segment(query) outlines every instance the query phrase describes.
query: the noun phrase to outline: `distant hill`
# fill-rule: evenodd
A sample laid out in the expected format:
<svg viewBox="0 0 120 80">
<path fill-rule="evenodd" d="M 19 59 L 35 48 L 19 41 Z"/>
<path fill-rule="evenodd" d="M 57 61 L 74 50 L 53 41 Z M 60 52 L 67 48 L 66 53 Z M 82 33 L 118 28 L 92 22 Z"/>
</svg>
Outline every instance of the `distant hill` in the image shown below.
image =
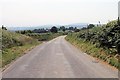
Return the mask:
<svg viewBox="0 0 120 80">
<path fill-rule="evenodd" d="M 37 29 L 46 28 L 50 29 L 51 27 L 55 26 L 59 27 L 59 25 L 43 25 L 41 26 L 36 26 L 26 27 L 28 26 L 24 27 L 7 27 L 8 30 L 12 31 L 25 30 L 32 30 Z"/>
<path fill-rule="evenodd" d="M 62 25 L 46 25 L 36 26 L 26 27 L 28 26 L 24 27 L 7 27 L 8 30 L 12 31 L 25 30 L 32 30 L 37 29 L 46 28 L 50 29 L 51 27 L 55 26 L 59 28 L 60 26 L 71 27 L 75 27 L 80 28 L 85 27 L 89 24 L 87 23 L 73 23 L 75 24 Z"/>
<path fill-rule="evenodd" d="M 72 24 L 66 25 L 66 27 L 77 27 L 78 28 L 87 27 L 88 23 L 76 23 Z"/>
<path fill-rule="evenodd" d="M 32 30 L 42 28 L 40 27 L 7 27 L 8 30 L 13 31 L 15 31 L 22 30 L 20 31 L 25 30 Z"/>
</svg>

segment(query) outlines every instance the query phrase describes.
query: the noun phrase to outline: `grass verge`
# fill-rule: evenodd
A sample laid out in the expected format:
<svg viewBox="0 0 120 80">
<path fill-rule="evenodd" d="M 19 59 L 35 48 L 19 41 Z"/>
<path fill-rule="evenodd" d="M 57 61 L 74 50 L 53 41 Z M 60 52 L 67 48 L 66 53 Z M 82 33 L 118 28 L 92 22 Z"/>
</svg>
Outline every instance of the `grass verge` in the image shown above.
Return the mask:
<svg viewBox="0 0 120 80">
<path fill-rule="evenodd" d="M 119 68 L 120 64 L 118 60 L 118 55 L 112 55 L 107 53 L 104 49 L 100 48 L 98 48 L 94 45 L 89 42 L 85 41 L 81 39 L 79 39 L 74 35 L 68 35 L 65 39 L 78 48 L 90 55 L 104 61 L 105 62 L 106 62 L 112 66 L 117 67 L 115 68 Z"/>
<path fill-rule="evenodd" d="M 7 65 L 11 63 L 11 62 L 15 60 L 19 57 L 25 54 L 26 54 L 26 52 L 30 50 L 39 44 L 41 43 L 35 43 L 33 44 L 27 44 L 23 46 L 17 46 L 7 49 L 5 49 L 2 53 L 2 66 L 3 68 Z"/>
</svg>

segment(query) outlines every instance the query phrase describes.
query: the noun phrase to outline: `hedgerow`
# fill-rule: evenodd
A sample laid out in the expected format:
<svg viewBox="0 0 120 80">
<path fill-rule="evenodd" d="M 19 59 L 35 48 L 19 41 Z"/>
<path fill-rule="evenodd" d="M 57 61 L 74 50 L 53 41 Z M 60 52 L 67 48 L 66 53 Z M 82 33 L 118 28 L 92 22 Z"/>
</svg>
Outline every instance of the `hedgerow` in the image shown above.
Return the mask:
<svg viewBox="0 0 120 80">
<path fill-rule="evenodd" d="M 84 51 L 89 54 L 93 56 L 103 60 L 107 62 L 113 66 L 118 67 L 116 68 L 120 67 L 117 65 L 120 65 L 118 61 L 119 56 L 120 52 L 120 26 L 117 25 L 117 21 L 112 21 L 106 24 L 107 25 L 92 27 L 94 28 L 89 29 L 79 30 L 81 31 L 77 33 L 73 33 L 67 34 L 69 35 L 65 38 L 73 44 L 78 46 L 79 47 Z"/>
</svg>

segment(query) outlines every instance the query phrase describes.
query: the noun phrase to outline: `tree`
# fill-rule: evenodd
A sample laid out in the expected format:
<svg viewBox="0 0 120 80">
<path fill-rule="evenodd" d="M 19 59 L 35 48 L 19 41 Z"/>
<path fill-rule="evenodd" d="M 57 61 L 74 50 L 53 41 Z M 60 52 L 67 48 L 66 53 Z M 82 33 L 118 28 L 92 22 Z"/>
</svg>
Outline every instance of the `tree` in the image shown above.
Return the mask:
<svg viewBox="0 0 120 80">
<path fill-rule="evenodd" d="M 90 29 L 96 26 L 93 24 L 89 24 L 87 28 Z"/>
<path fill-rule="evenodd" d="M 21 34 L 25 34 L 26 33 L 25 29 L 24 31 L 21 31 Z"/>
<path fill-rule="evenodd" d="M 77 32 L 81 31 L 78 29 L 73 30 L 76 32 Z"/>
<path fill-rule="evenodd" d="M 5 30 L 7 30 L 7 28 L 2 25 L 2 29 Z"/>
<path fill-rule="evenodd" d="M 118 16 L 118 26 L 120 26 L 120 18 Z"/>
<path fill-rule="evenodd" d="M 82 28 L 80 29 L 82 30 L 86 30 L 88 28 L 84 27 Z"/>
<path fill-rule="evenodd" d="M 49 30 L 53 33 L 57 33 L 58 31 L 57 27 L 54 26 Z"/>
<path fill-rule="evenodd" d="M 69 30 L 74 30 L 74 28 L 73 27 L 69 27 Z"/>
<path fill-rule="evenodd" d="M 33 31 L 29 30 L 27 30 L 27 33 L 33 33 Z"/>
<path fill-rule="evenodd" d="M 64 33 L 66 29 L 65 30 L 65 26 L 61 26 L 60 29 L 60 31 L 61 29 Z"/>
</svg>

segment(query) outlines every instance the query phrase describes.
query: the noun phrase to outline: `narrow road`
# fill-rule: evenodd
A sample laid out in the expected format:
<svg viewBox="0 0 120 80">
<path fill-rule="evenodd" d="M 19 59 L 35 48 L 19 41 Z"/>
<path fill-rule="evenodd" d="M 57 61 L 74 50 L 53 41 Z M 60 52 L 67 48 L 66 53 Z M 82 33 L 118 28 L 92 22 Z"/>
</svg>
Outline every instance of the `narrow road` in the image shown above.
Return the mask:
<svg viewBox="0 0 120 80">
<path fill-rule="evenodd" d="M 64 38 L 66 36 L 61 36 L 59 37 L 54 39 L 48 42 L 42 44 L 38 46 L 23 56 L 21 57 L 8 67 L 3 73 L 3 78 L 118 78 L 118 71 L 116 70 L 114 70 L 108 66 L 99 62 L 100 63 L 95 63 L 93 58 L 86 54 L 85 54 L 66 41 Z"/>
</svg>

